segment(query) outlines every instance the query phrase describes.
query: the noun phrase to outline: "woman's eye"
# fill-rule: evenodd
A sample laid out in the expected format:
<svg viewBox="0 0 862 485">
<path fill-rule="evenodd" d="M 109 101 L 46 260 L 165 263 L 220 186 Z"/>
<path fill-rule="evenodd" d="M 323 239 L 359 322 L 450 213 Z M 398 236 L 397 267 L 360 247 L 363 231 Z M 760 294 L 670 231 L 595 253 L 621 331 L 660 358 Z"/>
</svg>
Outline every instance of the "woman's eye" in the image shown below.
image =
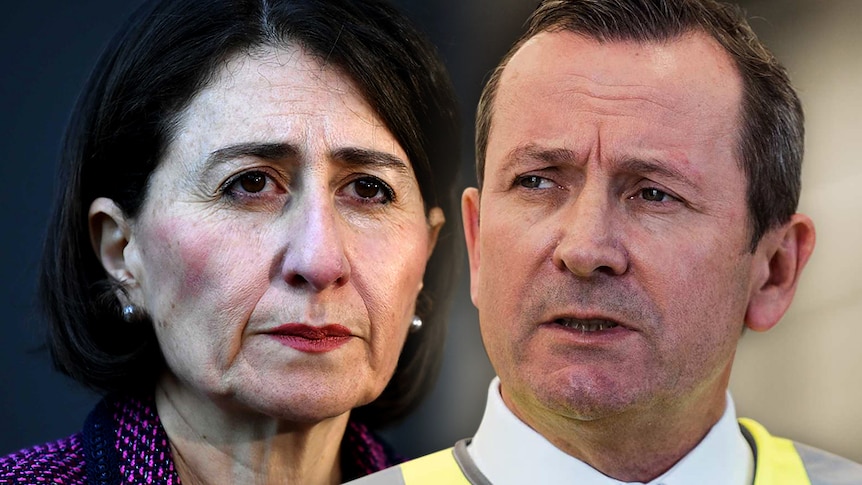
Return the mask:
<svg viewBox="0 0 862 485">
<path fill-rule="evenodd" d="M 262 191 L 266 187 L 267 179 L 266 175 L 260 172 L 252 172 L 241 175 L 237 181 L 237 183 L 245 192 L 252 193 L 257 193 Z"/>
<path fill-rule="evenodd" d="M 362 177 L 351 182 L 347 187 L 348 194 L 360 199 L 364 202 L 379 203 L 388 203 L 394 200 L 394 193 L 388 185 L 379 179 L 372 177 Z"/>
<path fill-rule="evenodd" d="M 381 184 L 373 179 L 360 179 L 355 182 L 355 190 L 357 194 L 361 197 L 366 198 L 373 198 L 380 194 L 381 190 Z"/>
<path fill-rule="evenodd" d="M 549 188 L 553 186 L 553 183 L 548 179 L 539 176 L 533 175 L 525 175 L 527 176 L 522 176 L 517 179 L 516 182 L 519 186 L 530 189 Z"/>
<path fill-rule="evenodd" d="M 258 170 L 252 170 L 238 175 L 229 181 L 225 186 L 224 192 L 229 196 L 237 197 L 248 196 L 261 196 L 266 193 L 275 192 L 279 192 L 279 187 L 270 175 L 265 172 Z"/>
</svg>

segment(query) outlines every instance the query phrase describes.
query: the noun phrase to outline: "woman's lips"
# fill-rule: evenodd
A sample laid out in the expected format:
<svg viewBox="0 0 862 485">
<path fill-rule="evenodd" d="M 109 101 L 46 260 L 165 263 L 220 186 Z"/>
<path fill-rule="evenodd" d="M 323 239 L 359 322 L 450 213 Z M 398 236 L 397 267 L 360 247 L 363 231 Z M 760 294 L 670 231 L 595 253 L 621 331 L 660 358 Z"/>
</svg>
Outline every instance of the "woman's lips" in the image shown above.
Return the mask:
<svg viewBox="0 0 862 485">
<path fill-rule="evenodd" d="M 346 343 L 352 336 L 350 330 L 340 324 L 331 324 L 319 327 L 296 323 L 289 323 L 276 328 L 269 334 L 283 344 L 300 351 L 308 353 L 322 353 L 334 350 Z"/>
</svg>

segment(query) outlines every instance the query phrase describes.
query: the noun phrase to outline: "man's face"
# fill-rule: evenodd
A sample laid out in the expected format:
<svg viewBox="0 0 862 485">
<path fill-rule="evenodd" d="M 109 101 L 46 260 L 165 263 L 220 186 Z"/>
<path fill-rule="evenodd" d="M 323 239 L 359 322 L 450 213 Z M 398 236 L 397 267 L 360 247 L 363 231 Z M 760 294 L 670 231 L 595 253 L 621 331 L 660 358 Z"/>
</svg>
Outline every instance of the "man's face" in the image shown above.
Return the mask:
<svg viewBox="0 0 862 485">
<path fill-rule="evenodd" d="M 599 43 L 568 32 L 538 34 L 523 46 L 510 61 L 500 80 L 489 137 L 483 191 L 465 191 L 463 208 L 471 266 L 471 295 L 479 311 L 481 329 L 487 352 L 501 380 L 504 400 L 523 420 L 549 413 L 585 420 L 699 402 L 722 407 L 730 367 L 757 275 L 752 270 L 746 202 L 746 182 L 736 160 L 742 81 L 728 56 L 706 34 L 693 34 L 665 43 Z"/>
</svg>

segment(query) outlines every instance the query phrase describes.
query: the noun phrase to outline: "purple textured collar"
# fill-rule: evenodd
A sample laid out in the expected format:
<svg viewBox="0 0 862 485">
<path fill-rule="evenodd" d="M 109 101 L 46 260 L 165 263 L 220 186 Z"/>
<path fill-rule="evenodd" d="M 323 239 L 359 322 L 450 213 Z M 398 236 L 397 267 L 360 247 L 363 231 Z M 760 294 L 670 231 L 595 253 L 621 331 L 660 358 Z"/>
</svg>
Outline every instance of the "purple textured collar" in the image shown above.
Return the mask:
<svg viewBox="0 0 862 485">
<path fill-rule="evenodd" d="M 101 400 L 87 418 L 82 432 L 60 440 L 35 446 L 0 458 L 0 483 L 62 483 L 68 485 L 96 484 L 100 485 L 135 484 L 154 484 L 177 485 L 181 483 L 176 470 L 167 436 L 158 416 L 152 396 L 140 398 L 111 396 Z M 342 480 L 348 481 L 405 461 L 396 454 L 374 433 L 361 423 L 350 420 L 341 445 Z"/>
<path fill-rule="evenodd" d="M 153 397 L 138 398 L 110 396 L 101 401 L 87 419 L 83 433 L 84 450 L 88 475 L 93 483 L 104 484 L 128 483 L 177 485 L 181 483 L 176 470 L 167 436 L 156 411 Z M 403 462 L 403 458 L 397 454 L 377 435 L 364 424 L 351 420 L 348 424 L 341 446 L 342 481 L 352 480 Z"/>
</svg>

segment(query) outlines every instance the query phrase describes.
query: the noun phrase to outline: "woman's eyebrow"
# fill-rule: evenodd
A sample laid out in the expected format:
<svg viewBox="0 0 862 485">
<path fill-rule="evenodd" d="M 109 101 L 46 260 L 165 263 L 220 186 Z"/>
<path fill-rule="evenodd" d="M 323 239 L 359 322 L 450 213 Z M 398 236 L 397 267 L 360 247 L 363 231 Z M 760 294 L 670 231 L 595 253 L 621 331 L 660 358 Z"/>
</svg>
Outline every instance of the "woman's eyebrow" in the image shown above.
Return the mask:
<svg viewBox="0 0 862 485">
<path fill-rule="evenodd" d="M 287 143 L 267 143 L 250 142 L 230 145 L 216 150 L 209 154 L 204 164 L 204 172 L 207 172 L 220 165 L 238 158 L 251 157 L 267 160 L 281 160 L 299 157 L 300 151 L 295 145 Z M 331 157 L 348 165 L 361 166 L 377 166 L 391 168 L 409 175 L 410 170 L 406 162 L 393 154 L 381 151 L 362 148 L 349 147 L 336 149 L 332 153 Z"/>
<path fill-rule="evenodd" d="M 267 160 L 280 160 L 297 157 L 299 153 L 299 149 L 294 145 L 287 143 L 246 142 L 230 145 L 216 150 L 209 154 L 205 162 L 203 171 L 205 173 L 222 164 L 238 158 L 251 157 Z"/>
<path fill-rule="evenodd" d="M 406 162 L 400 158 L 390 153 L 370 149 L 351 147 L 335 149 L 332 153 L 332 157 L 348 165 L 355 166 L 377 166 L 383 168 L 389 168 L 408 175 L 412 172 Z"/>
</svg>

